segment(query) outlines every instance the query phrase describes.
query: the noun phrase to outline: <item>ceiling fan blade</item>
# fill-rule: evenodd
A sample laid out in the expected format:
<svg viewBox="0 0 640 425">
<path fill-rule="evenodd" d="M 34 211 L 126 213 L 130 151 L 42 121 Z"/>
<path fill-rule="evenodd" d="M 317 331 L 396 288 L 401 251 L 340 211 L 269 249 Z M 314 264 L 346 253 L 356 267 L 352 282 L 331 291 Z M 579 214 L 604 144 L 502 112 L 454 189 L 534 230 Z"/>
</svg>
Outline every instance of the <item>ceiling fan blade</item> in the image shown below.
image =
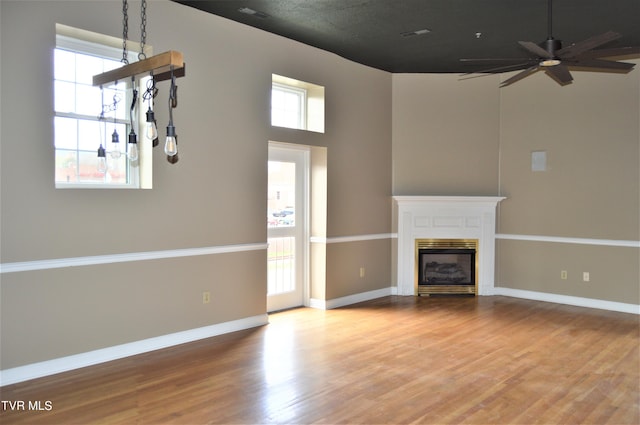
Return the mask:
<svg viewBox="0 0 640 425">
<path fill-rule="evenodd" d="M 607 49 L 601 49 L 588 51 L 581 54 L 576 57 L 580 60 L 584 59 L 597 58 L 607 57 L 622 56 L 640 53 L 640 46 L 636 46 L 634 47 L 623 47 Z"/>
<path fill-rule="evenodd" d="M 462 74 L 461 73 L 461 77 L 465 77 L 474 74 L 491 74 L 509 71 L 514 71 L 519 69 L 523 69 L 531 64 L 531 62 L 527 62 L 525 63 L 520 63 L 491 68 L 479 70 L 480 71 L 469 72 Z M 460 78 L 463 79 L 465 78 Z"/>
<path fill-rule="evenodd" d="M 458 61 L 465 62 L 516 62 L 531 61 L 536 59 L 528 58 L 462 58 Z"/>
<path fill-rule="evenodd" d="M 539 70 L 539 65 L 535 64 L 537 65 L 532 66 L 517 74 L 504 81 L 500 84 L 500 87 L 504 87 L 516 82 L 534 73 Z"/>
<path fill-rule="evenodd" d="M 526 49 L 532 53 L 533 53 L 538 56 L 544 58 L 553 58 L 553 55 L 538 45 L 532 42 L 528 41 L 518 41 L 519 44 Z"/>
<path fill-rule="evenodd" d="M 546 73 L 557 81 L 562 85 L 570 84 L 574 79 L 566 66 L 562 64 L 548 67 L 544 68 Z"/>
<path fill-rule="evenodd" d="M 611 31 L 607 32 L 573 44 L 557 51 L 556 54 L 561 58 L 571 58 L 593 49 L 597 47 L 620 38 L 621 34 Z"/>
<path fill-rule="evenodd" d="M 611 61 L 598 59 L 589 59 L 585 60 L 579 60 L 575 62 L 571 63 L 571 65 L 579 67 L 592 68 L 608 69 L 617 70 L 624 70 L 628 71 L 634 68 L 635 64 L 631 63 Z"/>
</svg>

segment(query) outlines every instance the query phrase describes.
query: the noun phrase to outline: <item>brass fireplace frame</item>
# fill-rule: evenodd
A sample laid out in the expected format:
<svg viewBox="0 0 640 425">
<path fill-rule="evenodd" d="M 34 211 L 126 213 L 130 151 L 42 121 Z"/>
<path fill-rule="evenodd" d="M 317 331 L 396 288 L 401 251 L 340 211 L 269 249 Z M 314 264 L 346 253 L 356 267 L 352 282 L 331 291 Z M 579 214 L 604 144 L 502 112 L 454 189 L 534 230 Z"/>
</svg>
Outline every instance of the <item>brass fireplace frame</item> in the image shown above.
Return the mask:
<svg viewBox="0 0 640 425">
<path fill-rule="evenodd" d="M 414 287 L 414 292 L 417 296 L 437 294 L 466 294 L 473 295 L 477 294 L 478 282 L 479 275 L 478 271 L 479 267 L 479 239 L 415 239 L 414 256 L 415 254 Z M 420 249 L 474 249 L 476 254 L 475 257 L 475 274 L 474 285 L 418 285 L 419 269 L 419 253 Z"/>
</svg>

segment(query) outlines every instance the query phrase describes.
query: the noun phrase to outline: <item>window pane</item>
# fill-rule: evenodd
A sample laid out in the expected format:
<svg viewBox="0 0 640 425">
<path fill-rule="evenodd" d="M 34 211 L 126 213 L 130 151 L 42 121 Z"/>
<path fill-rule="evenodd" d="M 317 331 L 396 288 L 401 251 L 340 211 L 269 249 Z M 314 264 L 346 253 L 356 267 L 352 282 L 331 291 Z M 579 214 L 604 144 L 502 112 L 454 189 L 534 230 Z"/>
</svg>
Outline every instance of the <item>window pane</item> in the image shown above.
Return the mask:
<svg viewBox="0 0 640 425">
<path fill-rule="evenodd" d="M 75 112 L 75 84 L 66 82 L 56 81 L 54 86 L 55 94 L 54 92 L 55 100 L 55 110 L 58 112 L 62 112 L 71 113 Z"/>
<path fill-rule="evenodd" d="M 55 181 L 58 182 L 77 183 L 77 151 L 72 151 L 56 149 L 55 170 Z"/>
<path fill-rule="evenodd" d="M 295 225 L 295 181 L 296 166 L 295 162 L 268 161 L 268 179 L 269 183 L 268 204 L 268 214 L 267 221 L 268 227 L 287 227 Z"/>
<path fill-rule="evenodd" d="M 97 167 L 98 158 L 95 152 L 79 152 L 79 159 L 80 163 L 79 166 L 80 170 L 79 175 L 80 182 L 86 183 L 91 182 L 97 182 L 113 184 L 125 184 L 127 179 L 126 170 L 126 157 L 124 155 L 117 159 L 113 159 L 109 154 L 107 157 L 108 171 L 104 174 L 98 172 Z"/>
<path fill-rule="evenodd" d="M 104 137 L 104 128 L 99 121 L 79 120 L 78 123 L 78 149 L 88 151 L 95 151 L 97 156 L 97 150 L 101 143 L 101 138 Z"/>
<path fill-rule="evenodd" d="M 112 122 L 107 125 L 107 142 L 105 146 L 108 155 L 108 159 L 111 158 L 112 152 L 118 150 L 123 157 L 126 150 L 126 144 L 128 139 L 128 135 L 126 125 L 122 124 L 117 124 L 114 126 Z M 112 137 L 114 130 L 118 133 L 119 143 L 115 144 L 112 143 Z"/>
<path fill-rule="evenodd" d="M 299 95 L 298 95 L 291 93 L 284 93 L 283 99 L 284 101 L 284 107 L 286 110 L 293 111 L 299 111 Z"/>
<path fill-rule="evenodd" d="M 128 115 L 130 105 L 126 104 L 132 100 L 127 97 L 126 88 L 127 87 L 123 87 L 124 90 L 118 90 L 118 97 L 120 101 L 117 105 L 116 116 L 118 119 L 129 120 L 129 113 Z"/>
<path fill-rule="evenodd" d="M 100 88 L 91 86 L 78 84 L 76 90 L 76 113 L 86 115 L 98 117 L 100 115 L 102 106 L 102 98 Z M 105 97 L 105 103 L 108 103 L 107 99 Z"/>
<path fill-rule="evenodd" d="M 75 54 L 71 52 L 64 50 L 59 49 L 55 49 L 54 54 L 54 77 L 56 80 L 75 81 Z"/>
<path fill-rule="evenodd" d="M 78 182 L 85 183 L 93 182 L 97 183 L 101 183 L 105 182 L 105 174 L 98 172 L 98 160 L 96 152 L 79 152 L 78 178 Z"/>
<path fill-rule="evenodd" d="M 82 84 L 93 85 L 93 75 L 99 74 L 103 72 L 103 59 L 94 56 L 86 55 L 82 55 L 78 54 L 76 58 L 76 81 Z"/>
<path fill-rule="evenodd" d="M 275 85 L 272 88 L 272 125 L 290 128 L 300 129 L 304 129 L 304 108 L 306 91 L 292 87 L 287 87 Z"/>
<path fill-rule="evenodd" d="M 127 105 L 126 89 L 126 85 L 120 83 L 117 90 L 115 87 L 105 88 L 104 91 L 104 103 L 108 106 L 109 112 L 105 115 L 110 118 L 116 117 L 118 119 L 128 119 L 128 107 L 131 105 Z"/>
<path fill-rule="evenodd" d="M 58 149 L 62 148 L 77 150 L 77 120 L 72 118 L 54 117 L 55 135 L 55 147 Z"/>
<path fill-rule="evenodd" d="M 124 65 L 122 62 L 114 60 L 106 59 L 104 59 L 103 68 L 103 72 L 109 71 L 120 67 Z"/>
<path fill-rule="evenodd" d="M 127 159 L 126 155 L 122 154 L 118 159 L 114 159 L 111 155 L 107 154 L 107 161 L 108 169 L 105 178 L 107 183 L 114 184 L 125 184 L 127 181 Z"/>
</svg>

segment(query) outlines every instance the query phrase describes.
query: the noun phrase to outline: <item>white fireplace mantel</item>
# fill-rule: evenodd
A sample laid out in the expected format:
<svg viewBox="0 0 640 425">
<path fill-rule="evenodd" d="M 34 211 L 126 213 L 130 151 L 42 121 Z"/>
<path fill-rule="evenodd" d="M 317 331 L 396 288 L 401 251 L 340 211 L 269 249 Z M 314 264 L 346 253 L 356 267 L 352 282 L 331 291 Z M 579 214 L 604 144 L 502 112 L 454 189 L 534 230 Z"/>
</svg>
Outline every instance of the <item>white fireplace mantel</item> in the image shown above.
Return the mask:
<svg viewBox="0 0 640 425">
<path fill-rule="evenodd" d="M 469 196 L 393 196 L 397 209 L 398 256 L 397 261 L 397 295 L 415 295 L 415 239 L 478 239 L 478 262 L 479 272 L 477 286 L 477 295 L 492 295 L 494 286 L 495 252 L 496 206 L 506 197 Z"/>
</svg>

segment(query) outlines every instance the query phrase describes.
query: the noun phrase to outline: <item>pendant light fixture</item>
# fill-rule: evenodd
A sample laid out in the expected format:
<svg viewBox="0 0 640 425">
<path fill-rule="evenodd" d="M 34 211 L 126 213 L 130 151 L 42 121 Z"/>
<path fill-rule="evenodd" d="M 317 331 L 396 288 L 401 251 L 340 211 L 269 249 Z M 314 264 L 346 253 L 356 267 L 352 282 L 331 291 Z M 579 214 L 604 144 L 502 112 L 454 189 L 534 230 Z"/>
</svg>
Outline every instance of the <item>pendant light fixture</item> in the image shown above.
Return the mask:
<svg viewBox="0 0 640 425">
<path fill-rule="evenodd" d="M 145 137 L 151 141 L 154 148 L 158 143 L 157 125 L 154 112 L 152 108 L 153 100 L 157 94 L 156 83 L 170 79 L 169 102 L 169 120 L 164 148 L 168 161 L 174 165 L 177 161 L 177 137 L 173 119 L 173 110 L 177 105 L 177 87 L 174 80 L 185 75 L 185 66 L 182 53 L 175 51 L 169 51 L 147 58 L 144 49 L 146 41 L 146 0 L 141 1 L 141 50 L 138 56 L 138 62 L 128 63 L 126 46 L 128 35 L 128 0 L 122 0 L 123 20 L 123 66 L 97 75 L 93 75 L 93 85 L 102 87 L 106 84 L 117 82 L 130 77 L 134 88 L 134 97 L 130 111 L 130 119 L 131 129 L 128 140 L 128 156 L 131 161 L 138 160 L 137 136 L 134 129 L 133 110 L 138 99 L 135 84 L 137 77 L 149 75 L 151 77 L 147 85 L 147 89 L 143 95 L 143 99 L 148 101 L 148 109 L 146 113 Z M 119 136 L 114 126 L 114 131 L 112 135 L 112 144 L 111 156 L 115 158 L 120 156 Z M 99 158 L 104 149 L 101 143 L 98 153 Z"/>
<path fill-rule="evenodd" d="M 97 154 L 98 160 L 97 171 L 102 174 L 106 173 L 107 169 L 106 152 L 104 148 L 101 143 L 98 149 Z"/>
<path fill-rule="evenodd" d="M 175 84 L 175 77 L 173 73 L 173 67 L 171 70 L 171 82 L 170 93 L 168 102 L 169 110 L 169 123 L 166 129 L 166 139 L 164 149 L 166 155 L 170 157 L 175 156 L 178 152 L 175 128 L 173 122 L 173 109 L 177 104 L 177 87 Z"/>
<path fill-rule="evenodd" d="M 108 167 L 106 156 L 106 151 L 102 143 L 106 143 L 106 130 L 105 111 L 107 107 L 104 103 L 104 91 L 101 86 L 101 112 L 98 117 L 100 138 L 100 144 L 97 153 L 98 162 L 97 165 L 97 171 L 102 174 L 106 174 Z"/>
<path fill-rule="evenodd" d="M 147 82 L 147 87 L 143 96 L 143 100 L 146 100 L 148 103 L 148 109 L 146 113 L 146 117 L 145 134 L 147 139 L 151 140 L 154 147 L 159 144 L 158 138 L 157 125 L 154 112 L 152 108 L 153 100 L 156 96 L 158 92 L 158 90 L 155 85 L 155 80 L 152 74 L 149 76 L 151 77 Z"/>
<path fill-rule="evenodd" d="M 113 108 L 114 114 L 113 121 L 114 129 L 111 138 L 110 154 L 111 158 L 118 160 L 121 156 L 119 135 L 116 128 L 117 124 L 116 118 L 116 114 L 115 112 L 117 107 L 117 103 L 119 102 L 117 95 L 113 95 Z"/>
<path fill-rule="evenodd" d="M 138 97 L 138 91 L 135 87 L 135 77 L 132 77 L 133 94 L 130 109 L 130 120 L 131 126 L 130 132 L 128 138 L 128 142 L 127 153 L 129 160 L 133 162 L 137 161 L 139 156 L 137 142 L 137 135 L 134 129 L 134 111 L 137 103 Z"/>
</svg>

